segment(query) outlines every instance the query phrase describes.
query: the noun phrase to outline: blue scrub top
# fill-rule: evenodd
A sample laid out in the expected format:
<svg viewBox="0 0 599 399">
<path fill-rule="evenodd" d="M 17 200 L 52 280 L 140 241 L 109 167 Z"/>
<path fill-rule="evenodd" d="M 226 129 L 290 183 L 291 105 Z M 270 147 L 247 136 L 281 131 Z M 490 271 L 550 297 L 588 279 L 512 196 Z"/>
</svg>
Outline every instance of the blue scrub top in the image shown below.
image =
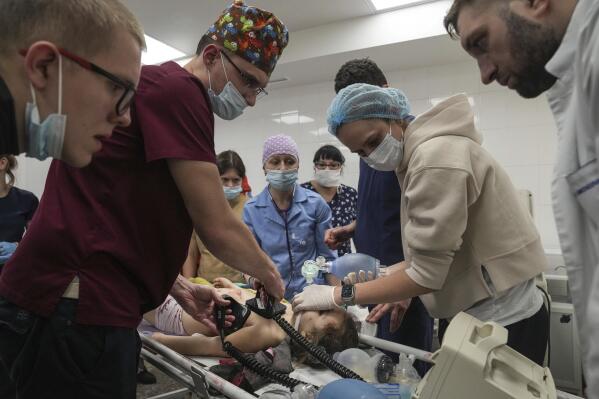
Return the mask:
<svg viewBox="0 0 599 399">
<path fill-rule="evenodd" d="M 6 197 L 0 198 L 0 241 L 15 242 L 20 242 L 25 232 L 27 225 L 31 220 L 40 202 L 35 195 L 28 191 L 20 189 L 16 187 L 11 187 Z"/>
<path fill-rule="evenodd" d="M 243 219 L 254 235 L 259 245 L 277 266 L 286 288 L 284 297 L 289 300 L 296 294 L 302 291 L 306 283 L 301 273 L 301 267 L 306 260 L 313 260 L 322 255 L 328 260 L 332 260 L 337 257 L 336 253 L 324 244 L 324 232 L 331 227 L 331 210 L 322 197 L 317 193 L 296 185 L 293 200 L 289 210 L 281 214 L 272 200 L 267 186 L 261 193 L 247 202 L 244 208 Z M 317 279 L 315 283 L 324 284 L 324 279 Z"/>
<path fill-rule="evenodd" d="M 358 188 L 357 223 L 354 235 L 354 242 L 357 252 L 367 254 L 380 260 L 382 265 L 389 266 L 404 260 L 402 242 L 400 214 L 401 190 L 395 172 L 386 172 L 378 171 L 368 166 L 361 158 Z"/>
</svg>

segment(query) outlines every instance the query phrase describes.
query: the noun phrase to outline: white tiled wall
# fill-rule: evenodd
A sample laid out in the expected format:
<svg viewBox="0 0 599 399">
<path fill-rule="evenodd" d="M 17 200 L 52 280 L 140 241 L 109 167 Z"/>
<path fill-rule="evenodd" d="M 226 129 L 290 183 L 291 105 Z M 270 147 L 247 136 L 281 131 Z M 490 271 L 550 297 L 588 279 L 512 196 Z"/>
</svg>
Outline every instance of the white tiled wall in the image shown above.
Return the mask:
<svg viewBox="0 0 599 399">
<path fill-rule="evenodd" d="M 30 158 L 26 158 L 23 154 L 17 158 L 18 166 L 15 174 L 16 178 L 16 186 L 33 192 L 40 199 L 43 192 L 45 181 L 51 162 L 50 160 L 40 161 Z"/>
<path fill-rule="evenodd" d="M 495 84 L 487 86 L 481 84 L 476 66 L 472 62 L 441 66 L 386 72 L 390 85 L 402 89 L 411 101 L 414 115 L 423 112 L 431 106 L 431 100 L 443 98 L 458 92 L 465 92 L 472 98 L 479 127 L 484 137 L 484 145 L 506 169 L 517 188 L 527 189 L 533 192 L 535 220 L 541 234 L 544 246 L 550 251 L 560 250 L 551 207 L 550 188 L 556 141 L 556 128 L 544 96 L 531 100 L 522 99 L 517 94 Z M 266 137 L 280 133 L 291 135 L 298 143 L 300 150 L 300 181 L 306 181 L 313 177 L 312 160 L 314 153 L 321 145 L 332 143 L 340 146 L 346 158 L 344 174 L 344 183 L 357 188 L 358 177 L 358 157 L 348 152 L 326 129 L 326 110 L 334 95 L 333 81 L 283 89 L 271 88 L 269 96 L 259 101 L 255 108 L 246 110 L 244 115 L 232 122 L 226 122 L 217 118 L 216 151 L 231 149 L 238 151 L 245 162 L 250 182 L 255 193 L 260 192 L 266 184 L 261 166 L 262 143 Z M 278 122 L 281 112 L 288 124 Z"/>
<path fill-rule="evenodd" d="M 517 188 L 528 189 L 533 193 L 535 220 L 540 231 L 545 248 L 550 251 L 558 251 L 559 247 L 551 206 L 550 186 L 556 143 L 556 129 L 549 109 L 543 96 L 533 100 L 524 100 L 514 93 L 495 84 L 487 86 L 481 84 L 476 66 L 471 62 L 465 63 L 407 70 L 386 72 L 390 85 L 402 89 L 411 101 L 414 115 L 420 113 L 431 107 L 431 100 L 442 98 L 458 92 L 465 92 L 472 97 L 479 126 L 484 136 L 484 145 L 506 168 Z M 329 143 L 340 145 L 334 137 L 327 133 L 326 122 L 326 110 L 334 94 L 332 81 L 283 89 L 269 88 L 270 95 L 260 101 L 253 109 L 249 109 L 239 118 L 233 121 L 223 121 L 217 118 L 216 133 L 216 152 L 228 149 L 238 150 L 246 165 L 249 179 L 255 193 L 261 192 L 265 184 L 261 163 L 262 144 L 266 137 L 280 133 L 292 135 L 300 147 L 300 181 L 307 181 L 313 176 L 312 159 L 314 153 L 321 145 Z M 18 185 L 40 195 L 49 163 L 21 158 L 21 166 L 18 172 Z M 346 158 L 344 183 L 356 188 L 358 179 L 358 157 L 341 148 Z M 282 123 L 281 118 L 290 124 Z"/>
</svg>

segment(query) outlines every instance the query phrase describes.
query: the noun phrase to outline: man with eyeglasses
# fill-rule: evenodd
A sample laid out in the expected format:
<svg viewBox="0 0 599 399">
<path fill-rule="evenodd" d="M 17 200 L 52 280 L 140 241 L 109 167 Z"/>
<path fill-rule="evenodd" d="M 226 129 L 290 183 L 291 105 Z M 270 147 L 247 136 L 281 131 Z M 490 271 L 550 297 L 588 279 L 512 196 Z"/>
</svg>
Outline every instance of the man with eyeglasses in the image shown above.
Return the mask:
<svg viewBox="0 0 599 399">
<path fill-rule="evenodd" d="M 140 76 L 141 52 L 146 46 L 142 28 L 131 12 L 117 0 L 0 0 L 0 154 L 22 154 L 42 160 L 49 158 L 60 159 L 72 167 L 85 167 L 100 148 L 100 140 L 111 135 L 114 126 L 127 126 L 130 122 L 128 106 Z M 21 345 L 37 318 L 0 295 L 0 398 L 16 397 L 15 386 L 10 375 L 35 379 L 40 371 L 27 367 L 20 373 L 15 372 L 20 365 L 14 362 L 15 357 L 26 358 L 34 352 L 45 353 L 31 345 L 27 350 Z M 94 73 L 101 70 L 106 73 Z"/>
<path fill-rule="evenodd" d="M 43 199 L 25 237 L 0 276 L 0 294 L 15 311 L 11 314 L 14 330 L 8 331 L 0 326 L 0 357 L 10 365 L 20 398 L 45 397 L 50 391 L 54 397 L 98 398 L 134 398 L 139 340 L 136 329 L 143 313 L 156 307 L 170 293 L 188 313 L 214 329 L 212 314 L 214 303 L 226 304 L 213 288 L 195 285 L 178 275 L 187 254 L 187 244 L 193 228 L 212 253 L 229 265 L 260 280 L 272 296 L 282 298 L 284 289 L 276 266 L 260 249 L 249 230 L 233 213 L 224 196 L 214 149 L 214 112 L 226 118 L 236 117 L 261 94 L 287 42 L 288 34 L 283 24 L 270 12 L 247 6 L 238 1 L 224 11 L 202 41 L 206 43 L 195 59 L 184 69 L 172 61 L 158 66 L 144 66 L 131 107 L 131 124 L 116 127 L 111 136 L 101 139 L 101 149 L 88 167 L 77 169 L 55 160 L 49 171 Z M 81 53 L 71 52 L 70 48 L 62 57 L 81 70 L 102 79 L 107 88 L 116 90 L 111 112 L 127 109 L 126 101 L 111 69 Z M 90 101 L 82 96 L 77 101 Z"/>
<path fill-rule="evenodd" d="M 42 160 L 49 158 L 60 159 L 74 167 L 82 167 L 89 163 L 93 154 L 101 148 L 100 140 L 109 136 L 115 126 L 127 126 L 130 122 L 128 108 L 140 75 L 141 51 L 145 46 L 143 31 L 134 16 L 118 0 L 66 0 L 0 0 L 0 154 L 24 154 Z"/>
</svg>

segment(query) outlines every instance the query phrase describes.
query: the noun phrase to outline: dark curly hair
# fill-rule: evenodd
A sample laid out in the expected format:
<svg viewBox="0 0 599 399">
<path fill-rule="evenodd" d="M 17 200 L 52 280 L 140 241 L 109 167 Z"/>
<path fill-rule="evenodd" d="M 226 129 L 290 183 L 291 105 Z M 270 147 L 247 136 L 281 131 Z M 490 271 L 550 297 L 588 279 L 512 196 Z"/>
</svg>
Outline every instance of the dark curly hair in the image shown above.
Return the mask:
<svg viewBox="0 0 599 399">
<path fill-rule="evenodd" d="M 386 77 L 376 63 L 368 58 L 364 58 L 360 59 L 355 59 L 348 61 L 340 67 L 335 78 L 335 92 L 337 93 L 344 88 L 352 84 L 359 83 L 365 83 L 382 87 L 388 84 Z"/>
</svg>

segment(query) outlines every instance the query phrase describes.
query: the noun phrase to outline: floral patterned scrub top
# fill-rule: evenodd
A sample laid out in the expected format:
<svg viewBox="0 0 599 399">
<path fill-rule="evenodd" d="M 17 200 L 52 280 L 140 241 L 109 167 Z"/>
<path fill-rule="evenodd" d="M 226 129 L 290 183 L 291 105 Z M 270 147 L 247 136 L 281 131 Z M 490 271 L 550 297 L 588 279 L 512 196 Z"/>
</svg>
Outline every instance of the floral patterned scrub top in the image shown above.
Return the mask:
<svg viewBox="0 0 599 399">
<path fill-rule="evenodd" d="M 332 227 L 337 227 L 349 224 L 355 220 L 357 216 L 357 199 L 358 193 L 354 188 L 341 184 L 337 187 L 337 192 L 334 196 L 331 201 L 327 203 L 331 209 L 332 213 Z M 350 240 L 339 246 L 337 251 L 339 256 L 352 252 Z M 301 186 L 310 190 L 318 192 L 310 182 L 302 183 Z"/>
</svg>

